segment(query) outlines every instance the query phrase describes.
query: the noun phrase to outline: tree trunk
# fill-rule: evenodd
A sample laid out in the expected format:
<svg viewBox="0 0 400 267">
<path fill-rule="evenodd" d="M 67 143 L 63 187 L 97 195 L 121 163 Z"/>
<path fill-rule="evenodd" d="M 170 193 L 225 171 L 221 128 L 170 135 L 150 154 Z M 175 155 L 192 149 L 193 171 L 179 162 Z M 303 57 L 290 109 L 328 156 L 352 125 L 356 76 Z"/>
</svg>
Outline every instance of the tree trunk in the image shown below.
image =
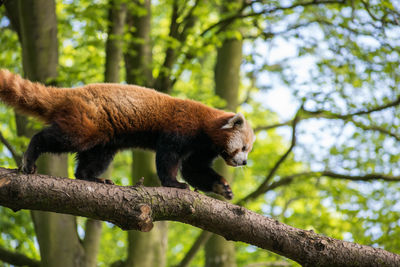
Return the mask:
<svg viewBox="0 0 400 267">
<path fill-rule="evenodd" d="M 108 37 L 106 43 L 106 50 L 105 73 L 105 82 L 114 83 L 120 83 L 120 66 L 122 58 L 123 53 L 122 49 L 123 43 L 123 38 L 124 28 L 126 20 L 126 4 L 121 4 L 114 0 L 111 0 L 109 4 L 110 5 L 108 23 L 109 23 L 108 30 Z"/>
<path fill-rule="evenodd" d="M 226 109 L 235 112 L 238 105 L 238 95 L 240 80 L 240 67 L 242 59 L 242 41 L 235 39 L 226 39 L 221 47 L 217 50 L 217 59 L 215 69 L 215 88 L 216 94 L 226 101 Z M 234 243 L 227 241 L 223 238 L 214 234 L 207 242 L 205 248 L 205 266 L 218 267 L 236 267 L 235 247 Z M 230 183 L 234 182 L 229 177 L 231 176 L 227 166 L 221 159 L 218 159 L 216 163 L 216 170 L 220 172 Z"/>
<path fill-rule="evenodd" d="M 205 245 L 205 267 L 236 267 L 235 243 L 231 241 L 227 241 L 224 237 L 214 234 L 212 234 L 208 240 Z M 232 183 L 232 178 L 229 170 L 225 163 L 222 159 L 218 159 L 215 164 L 215 169 L 231 183 Z M 217 198 L 223 201 L 223 198 L 219 197 Z"/>
<path fill-rule="evenodd" d="M 19 18 L 22 46 L 22 52 L 23 68 L 26 77 L 33 81 L 39 81 L 44 83 L 48 83 L 50 79 L 54 79 L 57 77 L 58 57 L 57 21 L 55 11 L 55 4 L 54 0 L 19 0 Z"/>
<path fill-rule="evenodd" d="M 205 260 L 205 267 L 227 267 L 236 266 L 235 246 L 234 242 L 228 241 L 223 237 L 215 234 L 213 234 L 208 241 L 205 246 L 205 253 L 206 251 Z"/>
<path fill-rule="evenodd" d="M 145 267 L 162 267 L 166 265 L 167 232 L 167 222 L 156 222 L 154 226 L 153 230 L 149 232 L 142 232 L 133 230 L 128 232 L 128 240 L 129 244 L 127 260 L 125 264 L 126 267 L 136 266 Z M 159 186 L 160 183 L 156 173 L 154 162 L 155 158 L 153 153 L 146 151 L 134 150 L 133 154 L 132 183 L 135 184 L 144 176 L 144 185 L 149 186 Z"/>
<path fill-rule="evenodd" d="M 87 267 L 96 267 L 97 265 L 97 258 L 100 246 L 100 242 L 102 229 L 102 221 L 89 218 L 86 220 L 85 229 L 85 235 L 84 239 L 82 243 L 84 250 L 85 254 L 84 261 L 84 266 Z"/>
<path fill-rule="evenodd" d="M 36 234 L 40 248 L 41 262 L 42 266 L 68 267 L 71 266 L 84 266 L 84 252 L 77 233 L 77 228 L 76 219 L 74 216 L 62 214 L 39 211 L 32 211 L 31 215 L 33 219 Z M 43 155 L 38 162 L 38 172 L 43 173 L 60 176 L 67 176 L 67 156 L 65 155 L 60 156 L 52 155 Z"/>
<path fill-rule="evenodd" d="M 235 112 L 238 106 L 238 95 L 240 80 L 240 68 L 242 60 L 242 41 L 235 39 L 225 39 L 222 46 L 218 49 L 216 66 L 215 67 L 215 85 L 216 94 L 226 101 L 226 109 Z"/>
<path fill-rule="evenodd" d="M 53 0 L 24 0 L 8 5 L 9 14 L 13 14 L 12 22 L 14 27 L 19 35 L 22 48 L 23 69 L 26 77 L 34 81 L 39 81 L 43 83 L 52 83 L 57 76 L 58 56 L 57 21 L 55 11 L 55 4 Z M 41 266 L 82 266 L 83 258 L 83 249 L 78 238 L 76 226 L 75 216 L 37 211 L 31 213 L 40 249 L 41 261 Z M 38 161 L 38 172 L 63 176 L 67 176 L 67 155 L 56 156 L 52 155 L 44 155 Z M 18 134 L 30 137 L 35 133 L 28 125 L 26 117 L 16 116 Z"/>
<path fill-rule="evenodd" d="M 147 14 L 140 16 L 136 15 L 135 10 L 128 13 L 128 23 L 130 31 L 130 40 L 128 46 L 128 50 L 125 55 L 126 75 L 127 82 L 130 84 L 136 84 L 149 87 L 153 86 L 153 78 L 151 65 L 152 59 L 150 34 L 151 24 L 151 1 L 147 0 L 142 2 L 139 1 L 135 3 L 141 6 L 147 10 Z M 127 267 L 135 266 L 146 267 L 162 267 L 166 265 L 167 226 L 167 222 L 156 222 L 153 231 L 146 233 L 135 231 L 128 231 L 128 238 L 129 245 L 128 250 L 128 257 L 124 265 Z M 144 184 L 148 186 L 159 186 L 160 183 L 156 173 L 154 162 L 154 153 L 146 151 L 134 150 L 133 155 L 132 184 L 137 183 L 141 177 L 144 177 Z"/>
<path fill-rule="evenodd" d="M 137 11 L 135 10 L 128 10 L 127 19 L 129 30 L 129 38 L 128 48 L 124 56 L 126 69 L 126 79 L 128 84 L 135 84 L 149 87 L 153 87 L 152 62 L 152 47 L 150 38 L 151 22 L 151 0 L 145 0 L 143 1 L 136 1 L 136 5 L 141 5 L 141 8 L 146 9 L 147 13 L 140 16 L 136 15 Z"/>
</svg>

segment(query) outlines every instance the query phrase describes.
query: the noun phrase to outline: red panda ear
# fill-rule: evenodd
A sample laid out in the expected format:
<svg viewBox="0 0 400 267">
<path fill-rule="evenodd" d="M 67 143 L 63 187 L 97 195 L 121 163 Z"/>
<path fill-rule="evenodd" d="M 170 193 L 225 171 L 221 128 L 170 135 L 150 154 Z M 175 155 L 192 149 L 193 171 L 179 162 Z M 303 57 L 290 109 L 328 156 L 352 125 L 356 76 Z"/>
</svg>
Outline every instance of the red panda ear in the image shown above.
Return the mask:
<svg viewBox="0 0 400 267">
<path fill-rule="evenodd" d="M 229 118 L 227 122 L 220 128 L 222 129 L 226 129 L 239 128 L 243 126 L 245 118 L 244 118 L 243 114 L 239 113 L 238 113 L 233 116 L 234 117 Z"/>
</svg>

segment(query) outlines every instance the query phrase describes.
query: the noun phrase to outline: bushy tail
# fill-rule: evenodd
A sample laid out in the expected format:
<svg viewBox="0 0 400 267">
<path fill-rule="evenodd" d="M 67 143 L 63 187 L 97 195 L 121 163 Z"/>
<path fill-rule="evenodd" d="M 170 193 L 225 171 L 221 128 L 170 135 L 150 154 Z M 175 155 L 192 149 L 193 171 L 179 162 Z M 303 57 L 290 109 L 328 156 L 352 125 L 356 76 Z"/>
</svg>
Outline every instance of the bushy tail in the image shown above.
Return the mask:
<svg viewBox="0 0 400 267">
<path fill-rule="evenodd" d="M 34 83 L 22 78 L 18 75 L 11 72 L 5 69 L 0 69 L 0 99 L 9 105 L 22 112 L 23 113 L 37 117 L 46 121 L 49 119 L 52 108 L 55 105 L 51 87 L 47 87 L 39 83 Z"/>
</svg>

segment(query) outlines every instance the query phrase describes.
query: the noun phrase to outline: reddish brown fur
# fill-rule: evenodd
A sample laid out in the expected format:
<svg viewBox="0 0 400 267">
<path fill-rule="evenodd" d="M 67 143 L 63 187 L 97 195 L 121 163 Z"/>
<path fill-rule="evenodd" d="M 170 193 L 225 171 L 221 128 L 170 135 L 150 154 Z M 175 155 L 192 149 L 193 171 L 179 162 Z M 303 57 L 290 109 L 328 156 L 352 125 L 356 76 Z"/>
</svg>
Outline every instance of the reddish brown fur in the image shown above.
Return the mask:
<svg viewBox="0 0 400 267">
<path fill-rule="evenodd" d="M 179 133 L 183 135 L 196 135 L 200 129 L 204 129 L 213 139 L 221 144 L 226 141 L 229 132 L 220 130 L 228 118 L 232 117 L 234 114 L 209 107 L 199 102 L 174 98 L 168 95 L 146 88 L 133 85 L 109 84 L 93 84 L 75 88 L 62 88 L 46 87 L 39 83 L 33 83 L 7 70 L 0 70 L 0 99 L 24 113 L 40 118 L 47 123 L 55 123 L 61 128 L 63 132 L 71 136 L 76 145 L 85 149 L 99 143 L 106 143 L 116 135 L 122 133 L 127 133 L 138 130 L 145 131 L 162 131 Z"/>
<path fill-rule="evenodd" d="M 204 191 L 213 191 L 229 199 L 233 197 L 232 191 L 222 176 L 215 172 L 211 167 L 213 161 L 218 155 L 222 156 L 229 165 L 240 166 L 247 164 L 247 155 L 254 141 L 254 133 L 241 113 L 236 114 L 212 108 L 195 101 L 178 99 L 154 90 L 133 85 L 107 84 L 93 84 L 75 88 L 61 88 L 47 87 L 38 83 L 33 83 L 5 70 L 0 70 L 0 99 L 24 113 L 40 118 L 50 125 L 32 137 L 31 141 L 24 155 L 21 171 L 32 174 L 36 169 L 35 162 L 42 153 L 57 153 L 76 152 L 78 163 L 75 174 L 78 179 L 101 181 L 97 178 L 107 167 L 118 150 L 133 147 L 156 150 L 156 168 L 162 185 L 187 189 L 187 184 L 177 182 L 176 177 L 179 167 L 184 179 L 193 186 Z"/>
</svg>

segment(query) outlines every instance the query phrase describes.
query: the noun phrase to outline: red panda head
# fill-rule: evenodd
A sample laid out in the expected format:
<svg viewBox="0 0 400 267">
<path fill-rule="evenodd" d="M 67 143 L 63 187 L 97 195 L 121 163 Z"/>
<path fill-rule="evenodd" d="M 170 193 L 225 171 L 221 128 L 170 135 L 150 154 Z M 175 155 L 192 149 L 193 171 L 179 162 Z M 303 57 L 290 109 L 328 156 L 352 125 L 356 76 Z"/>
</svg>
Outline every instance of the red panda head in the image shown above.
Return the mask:
<svg viewBox="0 0 400 267">
<path fill-rule="evenodd" d="M 227 164 L 231 166 L 242 166 L 247 164 L 247 160 L 248 154 L 251 151 L 255 138 L 254 132 L 244 117 L 243 114 L 239 113 L 235 114 L 229 113 L 229 116 L 225 116 L 216 120 L 215 123 L 213 132 L 211 137 L 219 149 L 220 150 L 220 154 Z"/>
</svg>

